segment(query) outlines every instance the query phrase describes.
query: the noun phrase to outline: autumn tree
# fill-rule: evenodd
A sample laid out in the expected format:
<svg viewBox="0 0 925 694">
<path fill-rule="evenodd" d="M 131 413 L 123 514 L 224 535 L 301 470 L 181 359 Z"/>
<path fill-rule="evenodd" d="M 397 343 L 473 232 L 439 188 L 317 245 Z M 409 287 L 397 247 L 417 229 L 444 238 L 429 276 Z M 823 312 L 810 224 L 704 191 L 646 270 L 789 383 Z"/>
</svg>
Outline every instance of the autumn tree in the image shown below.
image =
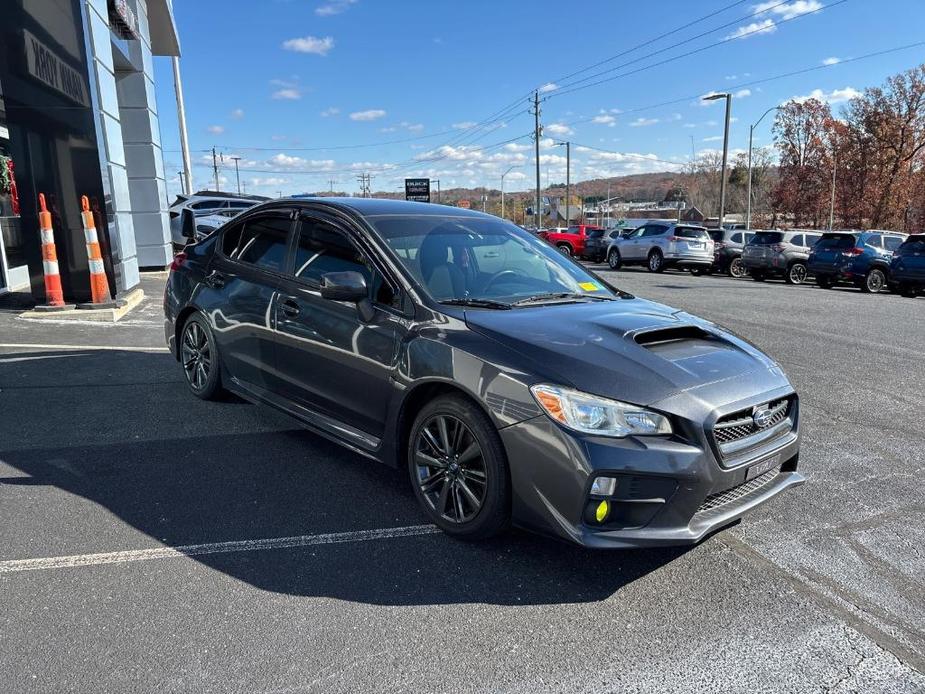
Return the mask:
<svg viewBox="0 0 925 694">
<path fill-rule="evenodd" d="M 829 135 L 833 121 L 830 106 L 815 99 L 808 99 L 804 101 L 791 101 L 783 105 L 778 111 L 773 128 L 774 138 L 779 155 L 779 179 L 773 195 L 773 205 L 779 211 L 792 213 L 796 226 L 808 224 L 817 227 L 823 218 L 827 218 L 828 202 L 830 198 L 833 154 Z"/>
</svg>

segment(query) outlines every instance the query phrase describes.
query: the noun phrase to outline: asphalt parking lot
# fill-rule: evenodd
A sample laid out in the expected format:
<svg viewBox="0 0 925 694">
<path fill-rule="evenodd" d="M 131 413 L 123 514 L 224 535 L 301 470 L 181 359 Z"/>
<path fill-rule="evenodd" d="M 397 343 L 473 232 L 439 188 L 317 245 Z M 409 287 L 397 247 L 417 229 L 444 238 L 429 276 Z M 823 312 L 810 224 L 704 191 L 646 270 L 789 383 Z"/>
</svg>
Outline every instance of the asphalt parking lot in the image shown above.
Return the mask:
<svg viewBox="0 0 925 694">
<path fill-rule="evenodd" d="M 714 320 L 765 349 L 782 364 L 802 396 L 804 439 L 800 465 L 810 481 L 692 549 L 594 553 L 517 532 L 481 545 L 457 542 L 428 527 L 402 477 L 299 429 L 281 415 L 240 402 L 205 403 L 188 395 L 178 367 L 165 350 L 159 320 L 161 274 L 145 277 L 146 303 L 118 325 L 31 324 L 8 311 L 0 318 L 0 692 L 67 691 L 316 692 L 635 692 L 666 691 L 925 692 L 925 504 L 923 450 L 925 300 L 769 282 L 627 270 L 600 274 L 622 288 Z"/>
</svg>

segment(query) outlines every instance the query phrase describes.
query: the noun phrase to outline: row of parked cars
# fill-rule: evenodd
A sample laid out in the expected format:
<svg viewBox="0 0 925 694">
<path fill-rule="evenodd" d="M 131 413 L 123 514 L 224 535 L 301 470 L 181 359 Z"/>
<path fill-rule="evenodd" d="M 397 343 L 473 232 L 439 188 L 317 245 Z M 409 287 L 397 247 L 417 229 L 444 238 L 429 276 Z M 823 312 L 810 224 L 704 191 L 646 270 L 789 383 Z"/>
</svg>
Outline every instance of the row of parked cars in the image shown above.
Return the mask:
<svg viewBox="0 0 925 694">
<path fill-rule="evenodd" d="M 694 275 L 721 272 L 736 278 L 748 276 L 757 281 L 781 277 L 789 284 L 802 284 L 812 277 L 821 288 L 830 288 L 837 285 L 853 285 L 868 293 L 877 293 L 886 287 L 909 297 L 925 289 L 925 234 L 908 235 L 892 231 L 747 230 L 740 228 L 707 229 L 701 226 L 665 221 L 650 221 L 632 230 L 618 229 L 609 230 L 589 225 L 577 225 L 566 229 L 542 230 L 537 234 L 566 254 L 597 262 L 605 261 L 613 271 L 627 265 L 642 265 L 655 273 L 673 267 L 690 271 Z"/>
</svg>

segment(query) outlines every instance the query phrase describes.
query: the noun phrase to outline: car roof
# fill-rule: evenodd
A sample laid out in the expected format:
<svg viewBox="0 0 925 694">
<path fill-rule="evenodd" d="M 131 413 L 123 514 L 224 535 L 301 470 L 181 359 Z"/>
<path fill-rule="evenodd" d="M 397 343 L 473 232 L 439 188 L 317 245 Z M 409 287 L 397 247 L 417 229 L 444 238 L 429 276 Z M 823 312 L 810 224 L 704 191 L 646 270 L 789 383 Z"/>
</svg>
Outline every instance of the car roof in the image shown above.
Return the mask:
<svg viewBox="0 0 925 694">
<path fill-rule="evenodd" d="M 321 204 L 342 209 L 364 217 L 390 215 L 444 216 L 499 219 L 495 216 L 473 210 L 447 205 L 390 199 L 374 198 L 296 196 L 295 196 L 287 198 L 278 198 L 272 203 L 286 203 Z"/>
</svg>

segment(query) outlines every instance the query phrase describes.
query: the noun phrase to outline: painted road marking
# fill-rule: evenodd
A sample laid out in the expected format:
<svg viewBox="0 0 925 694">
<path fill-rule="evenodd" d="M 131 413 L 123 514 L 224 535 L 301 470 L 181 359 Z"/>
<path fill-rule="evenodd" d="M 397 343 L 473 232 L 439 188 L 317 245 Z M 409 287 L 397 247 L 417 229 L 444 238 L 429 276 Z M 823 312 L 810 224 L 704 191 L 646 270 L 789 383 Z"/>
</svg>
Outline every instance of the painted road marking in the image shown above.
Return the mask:
<svg viewBox="0 0 925 694">
<path fill-rule="evenodd" d="M 336 544 L 394 538 L 427 535 L 441 532 L 434 525 L 418 525 L 337 533 L 225 542 L 102 553 L 4 561 L 0 562 L 0 575 L 27 571 L 70 568 L 108 564 L 114 564 L 221 553 L 292 548 L 316 545 Z"/>
<path fill-rule="evenodd" d="M 101 345 L 74 345 L 54 344 L 32 343 L 0 343 L 0 348 L 51 349 L 76 350 L 128 351 L 131 352 L 169 352 L 168 347 L 123 346 Z"/>
</svg>

